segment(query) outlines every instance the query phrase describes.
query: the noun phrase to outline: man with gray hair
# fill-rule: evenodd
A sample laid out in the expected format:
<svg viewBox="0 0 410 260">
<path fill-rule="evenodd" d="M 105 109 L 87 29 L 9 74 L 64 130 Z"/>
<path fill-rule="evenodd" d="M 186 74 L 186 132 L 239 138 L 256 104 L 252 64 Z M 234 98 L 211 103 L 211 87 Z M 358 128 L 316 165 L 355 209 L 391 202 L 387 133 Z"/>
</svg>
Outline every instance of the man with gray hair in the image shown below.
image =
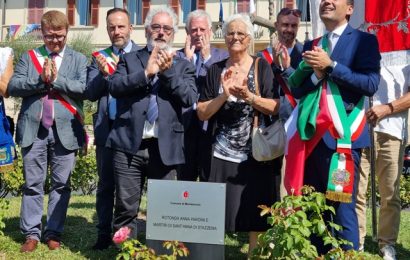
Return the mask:
<svg viewBox="0 0 410 260">
<path fill-rule="evenodd" d="M 137 233 L 136 219 L 140 201 L 143 179 L 146 176 L 153 179 L 175 179 L 177 167 L 185 162 L 183 149 L 184 131 L 182 120 L 182 107 L 188 108 L 197 101 L 197 89 L 195 85 L 195 68 L 187 61 L 177 57 L 170 51 L 177 28 L 177 18 L 173 10 L 168 7 L 162 7 L 149 10 L 145 23 L 145 33 L 147 40 L 147 46 L 136 52 L 124 54 L 121 58 L 109 84 L 109 91 L 112 96 L 117 99 L 117 115 L 113 122 L 112 129 L 108 137 L 107 144 L 113 151 L 114 172 L 116 196 L 114 215 L 114 231 L 126 225 L 132 229 L 131 237 L 136 237 Z"/>
<path fill-rule="evenodd" d="M 186 38 L 185 47 L 176 52 L 176 56 L 183 58 L 191 62 L 195 67 L 196 85 L 200 94 L 200 88 L 204 85 L 208 69 L 213 64 L 228 58 L 228 52 L 222 49 L 210 47 L 210 39 L 212 35 L 212 22 L 210 16 L 206 11 L 198 9 L 189 13 L 186 23 Z M 183 121 L 185 128 L 185 152 L 186 162 L 182 167 L 178 179 L 188 181 L 196 181 L 199 176 L 199 181 L 207 181 L 209 174 L 209 163 L 207 159 L 211 153 L 210 136 L 206 135 L 207 123 L 199 120 L 196 113 L 196 103 L 192 107 L 183 111 Z"/>
</svg>

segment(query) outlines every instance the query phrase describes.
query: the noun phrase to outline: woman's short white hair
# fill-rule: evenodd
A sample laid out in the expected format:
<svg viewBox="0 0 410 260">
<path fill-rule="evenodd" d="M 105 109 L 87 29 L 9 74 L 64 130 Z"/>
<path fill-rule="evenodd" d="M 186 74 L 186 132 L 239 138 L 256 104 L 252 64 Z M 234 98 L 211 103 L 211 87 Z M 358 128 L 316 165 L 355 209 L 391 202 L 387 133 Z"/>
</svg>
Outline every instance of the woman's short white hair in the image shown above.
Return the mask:
<svg viewBox="0 0 410 260">
<path fill-rule="evenodd" d="M 178 30 L 178 25 L 177 27 L 178 22 L 178 19 L 176 14 L 173 9 L 167 6 L 163 6 L 158 8 L 152 9 L 150 9 L 145 20 L 145 21 L 144 25 L 146 29 L 149 28 L 152 22 L 153 17 L 157 14 L 161 13 L 165 13 L 169 15 L 171 18 L 173 22 L 173 28 L 174 34 L 176 34 Z"/>
<path fill-rule="evenodd" d="M 234 14 L 227 18 L 223 24 L 222 29 L 223 37 L 225 38 L 227 33 L 227 29 L 231 22 L 232 23 L 234 21 L 239 21 L 245 24 L 247 29 L 246 33 L 248 34 L 252 41 L 254 40 L 253 25 L 248 14 L 244 13 L 237 13 L 239 14 Z"/>
<path fill-rule="evenodd" d="M 189 13 L 186 22 L 186 29 L 190 29 L 190 26 L 192 19 L 197 18 L 206 18 L 206 19 L 208 23 L 209 28 L 213 27 L 212 26 L 212 21 L 210 16 L 206 11 L 201 9 L 198 9 Z"/>
</svg>

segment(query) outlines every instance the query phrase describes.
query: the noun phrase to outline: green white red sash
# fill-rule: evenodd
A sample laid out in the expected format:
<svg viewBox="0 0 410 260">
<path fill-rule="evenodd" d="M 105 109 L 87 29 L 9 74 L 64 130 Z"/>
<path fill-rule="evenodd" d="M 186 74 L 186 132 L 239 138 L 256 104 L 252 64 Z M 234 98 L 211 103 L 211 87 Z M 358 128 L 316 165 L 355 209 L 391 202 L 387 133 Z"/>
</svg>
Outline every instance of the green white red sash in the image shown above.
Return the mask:
<svg viewBox="0 0 410 260">
<path fill-rule="evenodd" d="M 82 109 L 82 105 L 78 103 L 77 102 L 66 95 L 58 92 L 54 90 L 50 90 L 48 94 L 57 99 L 83 126 L 84 124 L 84 114 Z M 28 53 L 32 61 L 35 68 L 39 74 L 41 74 L 43 69 L 43 65 L 38 58 L 36 51 L 41 54 L 42 58 L 46 59 L 48 56 L 48 54 L 46 50 L 44 45 L 36 49 L 29 50 Z M 86 133 L 85 132 L 86 144 L 88 143 L 88 137 Z"/>
<path fill-rule="evenodd" d="M 321 86 L 316 91 L 312 91 L 302 98 L 286 124 L 288 139 L 288 147 L 292 149 L 287 149 L 286 156 L 287 161 L 293 163 L 287 163 L 285 171 L 285 186 L 288 192 L 295 195 L 300 195 L 300 189 L 303 184 L 304 169 L 305 161 L 323 136 L 328 129 L 331 134 L 337 141 L 337 148 L 331 159 L 326 197 L 331 200 L 343 202 L 351 202 L 354 180 L 354 162 L 352 156 L 351 143 L 359 137 L 363 130 L 365 124 L 364 107 L 364 96 L 356 105 L 351 113 L 347 115 L 338 87 L 336 84 L 329 80 L 323 80 Z M 304 79 L 312 74 L 312 69 L 302 61 L 297 70 L 291 76 L 289 81 L 292 86 L 297 87 Z M 327 51 L 327 39 L 325 36 L 322 40 L 322 48 Z M 317 45 L 320 39 L 314 39 L 313 46 Z"/>
<path fill-rule="evenodd" d="M 352 142 L 358 138 L 362 132 L 366 123 L 364 105 L 364 97 L 361 98 L 348 116 L 347 114 L 339 90 L 336 84 L 328 80 L 327 85 L 328 92 L 327 99 L 328 106 L 333 123 L 333 125 L 330 129 L 330 132 L 333 138 L 337 139 L 337 146 L 336 151 L 332 156 L 330 164 L 326 196 L 330 200 L 343 202 L 350 203 L 353 190 L 355 169 L 351 151 Z"/>
<path fill-rule="evenodd" d="M 99 56 L 97 55 L 102 55 L 106 60 L 108 68 L 108 72 L 110 76 L 111 75 L 115 72 L 117 64 L 117 59 L 111 48 L 110 47 L 93 53 L 91 54 L 95 57 Z"/>
</svg>

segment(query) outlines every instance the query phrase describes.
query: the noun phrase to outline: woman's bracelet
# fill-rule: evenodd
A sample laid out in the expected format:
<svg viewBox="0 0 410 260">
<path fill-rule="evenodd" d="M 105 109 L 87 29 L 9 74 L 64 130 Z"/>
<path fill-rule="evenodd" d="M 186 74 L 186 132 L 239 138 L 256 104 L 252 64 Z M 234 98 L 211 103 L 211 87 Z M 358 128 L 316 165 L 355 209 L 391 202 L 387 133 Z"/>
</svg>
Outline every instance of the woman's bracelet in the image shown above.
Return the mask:
<svg viewBox="0 0 410 260">
<path fill-rule="evenodd" d="M 251 100 L 249 103 L 249 105 L 253 105 L 255 97 L 255 96 L 254 92 Z"/>
</svg>

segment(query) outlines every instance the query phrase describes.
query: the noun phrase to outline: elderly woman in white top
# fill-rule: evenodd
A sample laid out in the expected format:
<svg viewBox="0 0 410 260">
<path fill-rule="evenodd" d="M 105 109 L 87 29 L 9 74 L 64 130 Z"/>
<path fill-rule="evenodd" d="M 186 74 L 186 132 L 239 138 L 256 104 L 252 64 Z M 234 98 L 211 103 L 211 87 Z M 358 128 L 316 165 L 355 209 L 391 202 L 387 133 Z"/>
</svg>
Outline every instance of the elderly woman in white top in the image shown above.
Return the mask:
<svg viewBox="0 0 410 260">
<path fill-rule="evenodd" d="M 227 231 L 249 231 L 249 253 L 255 247 L 258 233 L 264 231 L 268 228 L 266 218 L 259 217 L 260 210 L 257 206 L 262 204 L 271 205 L 277 200 L 275 188 L 275 175 L 280 174 L 281 164 L 281 159 L 262 162 L 256 161 L 252 156 L 251 148 L 252 142 L 251 136 L 253 119 L 255 110 L 263 114 L 259 117 L 265 126 L 271 124 L 271 116 L 276 115 L 279 109 L 279 99 L 278 89 L 273 89 L 273 74 L 269 64 L 263 58 L 258 61 L 257 80 L 254 76 L 256 58 L 250 55 L 248 51 L 249 47 L 253 42 L 253 28 L 248 15 L 236 14 L 227 19 L 223 26 L 223 33 L 229 53 L 229 58 L 213 65 L 208 72 L 206 85 L 202 87 L 197 112 L 200 120 L 209 120 L 212 126 L 214 139 L 209 182 L 227 183 L 226 214 L 226 222 L 225 226 Z M 255 94 L 255 80 L 259 82 L 260 95 Z"/>
</svg>

